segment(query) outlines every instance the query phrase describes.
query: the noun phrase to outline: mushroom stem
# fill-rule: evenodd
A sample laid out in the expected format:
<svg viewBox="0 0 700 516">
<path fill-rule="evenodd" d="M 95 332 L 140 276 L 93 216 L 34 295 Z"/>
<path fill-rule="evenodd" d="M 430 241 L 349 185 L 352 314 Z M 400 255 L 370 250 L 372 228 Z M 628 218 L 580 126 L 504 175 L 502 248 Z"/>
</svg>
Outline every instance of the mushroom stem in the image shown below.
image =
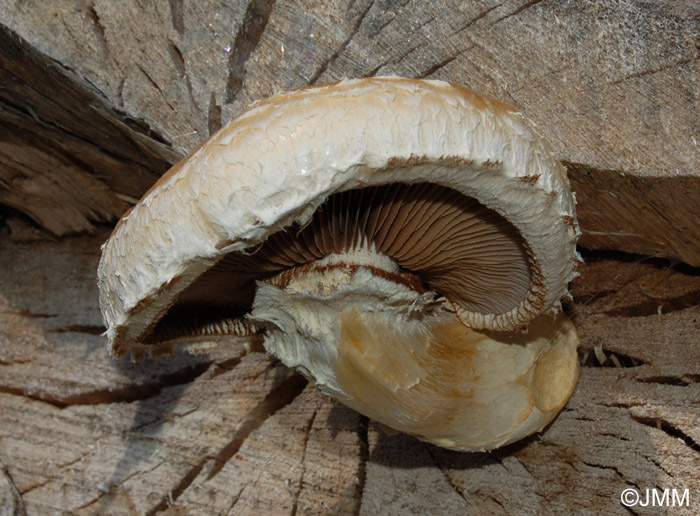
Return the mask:
<svg viewBox="0 0 700 516">
<path fill-rule="evenodd" d="M 258 282 L 252 311 L 249 317 L 256 326 L 266 329 L 264 345 L 267 351 L 281 359 L 287 366 L 294 367 L 311 379 L 326 393 L 340 399 L 349 397 L 336 382 L 338 355 L 337 342 L 340 335 L 339 315 L 344 309 L 355 308 L 364 313 L 374 311 L 391 313 L 395 317 L 421 320 L 434 310 L 444 310 L 443 304 L 435 301 L 435 294 L 422 288 L 419 279 L 415 276 L 401 272 L 391 259 L 376 254 L 365 264 L 342 263 L 341 257 L 352 258 L 344 253 L 288 270 L 265 282 Z"/>
<path fill-rule="evenodd" d="M 352 408 L 389 427 L 445 447 L 471 451 L 491 449 L 514 441 L 541 429 L 554 418 L 569 398 L 577 380 L 577 341 L 572 323 L 564 315 L 557 319 L 541 317 L 535 321 L 527 334 L 500 334 L 470 330 L 453 314 L 440 314 L 429 318 L 410 335 L 398 329 L 390 318 L 345 309 L 340 315 L 341 334 L 337 370 L 339 386 L 351 397 L 345 403 Z M 496 355 L 500 363 L 493 363 Z"/>
<path fill-rule="evenodd" d="M 394 262 L 385 256 L 368 254 L 364 251 L 336 255 L 286 272 L 268 282 L 259 282 L 251 316 L 255 324 L 266 328 L 265 349 L 289 366 L 295 367 L 327 394 L 388 427 L 408 433 L 441 446 L 465 450 L 490 449 L 526 436 L 549 423 L 571 395 L 577 378 L 576 337 L 573 326 L 566 316 L 537 318 L 526 333 L 479 332 L 468 328 L 430 291 L 424 290 L 416 276 L 401 272 Z"/>
</svg>

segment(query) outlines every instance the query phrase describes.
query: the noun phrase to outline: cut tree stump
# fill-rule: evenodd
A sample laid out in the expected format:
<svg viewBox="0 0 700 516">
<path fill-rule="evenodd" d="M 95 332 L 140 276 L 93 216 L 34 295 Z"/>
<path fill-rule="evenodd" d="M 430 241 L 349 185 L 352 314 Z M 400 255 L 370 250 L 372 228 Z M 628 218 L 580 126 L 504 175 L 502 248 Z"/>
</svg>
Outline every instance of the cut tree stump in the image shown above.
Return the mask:
<svg viewBox="0 0 700 516">
<path fill-rule="evenodd" d="M 0 4 L 0 108 L 0 202 L 14 207 L 57 235 L 88 231 L 96 221 L 113 220 L 168 167 L 252 102 L 283 90 L 350 77 L 392 74 L 450 80 L 516 105 L 551 143 L 557 156 L 566 164 L 578 199 L 583 246 L 672 257 L 700 267 L 700 49 L 700 5 L 692 0 L 639 2 L 606 0 L 596 3 L 512 0 L 504 1 L 332 1 L 313 4 L 277 0 L 124 1 L 98 0 L 16 0 Z"/>
<path fill-rule="evenodd" d="M 114 361 L 107 355 L 95 284 L 99 247 L 106 235 L 57 241 L 11 242 L 6 228 L 0 235 L 0 270 L 12 272 L 0 277 L 0 464 L 0 499 L 35 514 L 67 512 L 81 514 L 451 514 L 551 513 L 626 514 L 619 500 L 623 489 L 689 489 L 689 504 L 673 514 L 698 514 L 700 503 L 700 270 L 661 261 L 591 253 L 572 287 L 573 301 L 568 308 L 582 336 L 582 373 L 574 396 L 554 422 L 541 434 L 489 454 L 449 452 L 404 435 L 388 436 L 365 418 L 319 394 L 306 380 L 259 353 L 245 354 L 241 348 L 222 346 L 209 355 L 183 355 L 137 363 Z M 650 508 L 633 508 L 641 514 L 658 514 Z"/>
<path fill-rule="evenodd" d="M 688 506 L 671 509 L 670 514 L 700 513 L 700 270 L 677 261 L 700 267 L 700 8 L 695 1 L 601 1 L 596 3 L 515 0 L 474 2 L 361 0 L 307 3 L 278 0 L 120 0 L 12 0 L 0 3 L 0 209 L 0 251 L 0 509 L 3 514 L 522 514 L 658 514 L 658 507 L 622 507 L 622 490 L 689 489 Z M 323 396 L 298 375 L 265 356 L 229 345 L 200 356 L 179 355 L 135 364 L 113 361 L 106 352 L 95 282 L 99 248 L 113 223 L 166 169 L 254 101 L 284 90 L 351 77 L 388 74 L 441 79 L 463 84 L 518 107 L 538 127 L 568 171 L 577 198 L 584 247 L 672 257 L 668 260 L 603 251 L 588 251 L 567 307 L 582 337 L 580 382 L 568 406 L 543 433 L 489 454 L 448 452 L 404 435 L 389 436 L 365 418 Z"/>
</svg>

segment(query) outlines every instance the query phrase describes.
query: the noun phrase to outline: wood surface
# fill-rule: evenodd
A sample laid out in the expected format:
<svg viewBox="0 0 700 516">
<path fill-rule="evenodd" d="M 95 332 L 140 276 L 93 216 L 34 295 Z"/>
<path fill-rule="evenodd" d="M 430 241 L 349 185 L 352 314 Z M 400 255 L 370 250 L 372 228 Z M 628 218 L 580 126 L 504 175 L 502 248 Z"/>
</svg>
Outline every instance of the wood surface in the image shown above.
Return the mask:
<svg viewBox="0 0 700 516">
<path fill-rule="evenodd" d="M 659 514 L 659 508 L 624 508 L 618 500 L 623 489 L 690 489 L 690 507 L 669 509 L 668 514 L 700 513 L 700 273 L 700 255 L 700 64 L 700 8 L 694 1 L 414 1 L 154 0 L 51 0 L 6 0 L 0 8 L 0 514 L 621 514 Z M 224 346 L 205 356 L 180 355 L 136 364 L 113 361 L 106 352 L 95 282 L 98 253 L 112 223 L 172 164 L 252 102 L 287 89 L 351 77 L 390 74 L 443 79 L 463 84 L 516 106 L 535 122 L 567 169 L 578 200 L 583 246 L 673 257 L 669 260 L 602 251 L 583 251 L 586 264 L 572 286 L 573 300 L 567 306 L 582 336 L 580 382 L 568 406 L 542 434 L 488 454 L 453 453 L 402 435 L 388 436 L 369 420 L 324 397 L 299 376 L 261 354 Z"/>
<path fill-rule="evenodd" d="M 373 0 L 306 2 L 276 0 L 158 0 L 150 2 L 135 0 L 9 0 L 0 4 L 0 41 L 3 51 L 0 73 L 0 203 L 12 206 L 58 236 L 92 229 L 95 223 L 114 219 L 170 165 L 254 101 L 283 90 L 350 77 L 391 74 L 442 79 L 463 84 L 518 107 L 551 143 L 554 153 L 567 165 L 579 202 L 583 246 L 673 257 L 700 266 L 700 61 L 700 4 L 693 1 L 617 1 L 587 2 L 542 0 L 418 1 Z"/>
<path fill-rule="evenodd" d="M 138 363 L 117 362 L 107 356 L 94 279 L 103 234 L 90 238 L 12 242 L 6 227 L 0 235 L 0 270 L 13 272 L 0 277 L 0 415 L 0 501 L 34 514 L 62 513 L 89 514 L 480 514 L 626 514 L 618 499 L 625 488 L 690 490 L 690 506 L 678 508 L 671 514 L 698 514 L 700 502 L 700 271 L 660 260 L 591 253 L 572 286 L 573 300 L 568 307 L 581 335 L 581 377 L 573 398 L 554 422 L 542 434 L 488 454 L 450 452 L 403 435 L 390 436 L 363 417 L 321 395 L 303 379 L 260 353 L 247 354 L 234 346 L 222 346 L 209 355 L 181 355 Z M 658 514 L 650 509 L 634 508 L 638 514 Z"/>
</svg>

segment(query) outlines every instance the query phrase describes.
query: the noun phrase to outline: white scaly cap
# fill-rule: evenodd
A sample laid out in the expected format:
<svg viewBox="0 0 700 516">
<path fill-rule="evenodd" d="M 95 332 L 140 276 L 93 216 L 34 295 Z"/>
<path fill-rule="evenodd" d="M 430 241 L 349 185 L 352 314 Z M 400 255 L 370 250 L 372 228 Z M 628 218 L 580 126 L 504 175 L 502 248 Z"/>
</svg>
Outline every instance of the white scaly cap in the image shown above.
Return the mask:
<svg viewBox="0 0 700 516">
<path fill-rule="evenodd" d="M 427 181 L 454 189 L 502 215 L 517 230 L 526 245 L 533 276 L 528 293 L 517 306 L 504 313 L 471 312 L 454 303 L 463 321 L 474 328 L 510 329 L 526 325 L 536 314 L 556 310 L 579 261 L 575 248 L 578 231 L 573 197 L 562 165 L 550 155 L 545 144 L 520 114 L 502 104 L 446 82 L 393 78 L 356 79 L 282 94 L 260 102 L 215 134 L 184 160 L 170 170 L 119 223 L 104 247 L 98 273 L 101 305 L 113 353 L 121 357 L 132 348 L 149 349 L 140 343 L 144 335 L 196 278 L 228 253 L 254 248 L 274 233 L 295 223 L 304 226 L 327 197 L 335 192 L 393 182 Z"/>
<path fill-rule="evenodd" d="M 98 271 L 101 305 L 111 352 L 116 356 L 170 353 L 177 342 L 194 352 L 231 338 L 264 338 L 267 350 L 304 373 L 326 392 L 383 423 L 445 446 L 466 449 L 489 449 L 539 429 L 554 417 L 571 393 L 576 380 L 576 336 L 570 322 L 539 316 L 556 313 L 580 259 L 575 248 L 578 232 L 573 197 L 563 168 L 531 126 L 513 109 L 458 86 L 439 81 L 387 77 L 350 80 L 280 94 L 259 103 L 216 133 L 166 174 L 119 223 L 104 247 Z M 489 418 L 474 408 L 457 427 L 427 431 L 426 417 L 411 413 L 418 387 L 432 383 L 410 363 L 424 349 L 440 350 L 446 335 L 463 348 L 448 347 L 454 355 L 470 349 L 481 359 L 471 362 L 472 376 L 458 381 L 472 393 L 473 406 L 489 407 L 501 400 L 493 422 L 460 434 L 459 428 Z M 385 363 L 381 351 L 366 375 L 348 370 L 347 363 L 373 356 L 356 335 L 385 335 L 385 346 L 408 339 L 420 344 L 402 363 Z M 397 366 L 406 367 L 406 377 L 388 381 L 386 399 L 368 398 L 358 386 L 365 376 L 388 379 Z M 521 353 L 512 354 L 512 336 L 494 333 L 524 328 L 537 318 L 531 341 L 519 343 Z M 409 407 L 408 414 L 383 417 L 393 402 Z M 495 355 L 506 357 L 496 369 L 489 365 Z M 395 396 L 403 388 L 408 394 L 402 403 Z M 453 338 L 457 327 L 471 336 Z M 473 375 L 492 380 L 474 384 Z M 457 404 L 468 411 L 471 404 L 462 400 Z M 450 386 L 433 389 L 438 397 Z M 389 329 L 403 320 L 405 329 Z M 537 372 L 544 363 L 548 373 Z"/>
</svg>

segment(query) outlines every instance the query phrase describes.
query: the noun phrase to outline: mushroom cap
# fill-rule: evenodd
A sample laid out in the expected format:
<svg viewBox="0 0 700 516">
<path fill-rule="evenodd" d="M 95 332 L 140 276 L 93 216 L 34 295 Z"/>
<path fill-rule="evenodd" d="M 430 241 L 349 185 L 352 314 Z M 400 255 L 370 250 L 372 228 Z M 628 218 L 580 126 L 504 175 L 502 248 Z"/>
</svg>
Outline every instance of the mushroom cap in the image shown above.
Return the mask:
<svg viewBox="0 0 700 516">
<path fill-rule="evenodd" d="M 507 220 L 521 240 L 529 270 L 529 283 L 521 298 L 506 310 L 484 311 L 446 295 L 462 322 L 474 329 L 511 330 L 523 326 L 542 313 L 556 311 L 579 262 L 575 248 L 578 231 L 573 197 L 564 170 L 532 127 L 514 109 L 447 82 L 386 77 L 353 80 L 301 89 L 261 101 L 216 133 L 161 178 L 120 222 L 104 246 L 98 272 L 101 307 L 112 353 L 120 358 L 131 350 L 137 358 L 147 351 L 154 355 L 171 352 L 173 341 L 148 341 L 148 335 L 191 284 L 231 253 L 251 253 L 272 235 L 292 226 L 304 228 L 318 209 L 332 194 L 394 183 L 413 184 L 427 182 L 460 192 Z M 193 339 L 188 346 L 193 350 L 204 347 L 202 339 Z"/>
</svg>

